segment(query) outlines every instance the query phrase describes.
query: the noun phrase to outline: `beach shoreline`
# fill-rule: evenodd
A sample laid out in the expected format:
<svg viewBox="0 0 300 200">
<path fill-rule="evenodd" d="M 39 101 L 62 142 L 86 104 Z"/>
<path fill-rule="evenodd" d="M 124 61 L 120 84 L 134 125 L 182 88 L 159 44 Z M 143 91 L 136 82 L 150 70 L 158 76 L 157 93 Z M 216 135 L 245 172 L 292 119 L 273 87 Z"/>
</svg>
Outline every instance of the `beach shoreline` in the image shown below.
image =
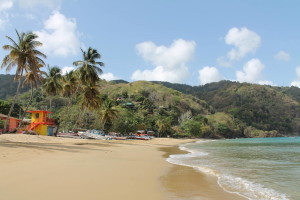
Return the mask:
<svg viewBox="0 0 300 200">
<path fill-rule="evenodd" d="M 173 197 L 173 199 L 180 199 L 219 200 L 247 200 L 247 199 L 239 195 L 225 191 L 218 183 L 217 177 L 212 175 L 201 172 L 191 167 L 174 164 L 170 163 L 173 165 L 169 167 L 167 172 L 160 178 L 163 185 L 168 195 Z M 167 159 L 171 155 L 186 154 L 190 152 L 183 150 L 181 150 L 179 145 L 172 147 L 161 147 L 160 150 L 164 152 L 164 158 Z"/>
<path fill-rule="evenodd" d="M 197 140 L 160 138 L 147 141 L 139 141 L 135 140 L 125 141 L 112 141 L 88 140 L 12 134 L 0 135 L 0 199 L 13 200 L 21 199 L 25 200 L 52 199 L 104 199 L 154 199 L 158 200 L 169 199 L 190 199 L 196 197 L 200 199 L 227 199 L 240 200 L 239 196 L 225 192 L 218 186 L 216 180 L 201 173 L 192 168 L 167 163 L 166 158 L 171 154 L 184 153 L 177 148 L 179 144 L 192 142 Z"/>
</svg>

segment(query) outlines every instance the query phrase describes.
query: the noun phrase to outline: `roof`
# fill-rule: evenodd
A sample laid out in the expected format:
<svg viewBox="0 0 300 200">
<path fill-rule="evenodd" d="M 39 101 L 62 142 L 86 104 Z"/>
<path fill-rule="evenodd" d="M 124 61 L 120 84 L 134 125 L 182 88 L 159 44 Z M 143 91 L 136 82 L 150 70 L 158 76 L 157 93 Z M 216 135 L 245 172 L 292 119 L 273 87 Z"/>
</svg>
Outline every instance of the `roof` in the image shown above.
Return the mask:
<svg viewBox="0 0 300 200">
<path fill-rule="evenodd" d="M 37 110 L 33 111 L 28 111 L 26 112 L 33 113 L 41 112 L 46 113 L 54 113 L 52 112 L 51 112 L 43 110 Z"/>
<path fill-rule="evenodd" d="M 0 113 L 0 117 L 5 118 L 9 117 L 8 116 Z M 14 117 L 10 117 L 10 119 L 21 120 L 19 119 Z"/>
</svg>

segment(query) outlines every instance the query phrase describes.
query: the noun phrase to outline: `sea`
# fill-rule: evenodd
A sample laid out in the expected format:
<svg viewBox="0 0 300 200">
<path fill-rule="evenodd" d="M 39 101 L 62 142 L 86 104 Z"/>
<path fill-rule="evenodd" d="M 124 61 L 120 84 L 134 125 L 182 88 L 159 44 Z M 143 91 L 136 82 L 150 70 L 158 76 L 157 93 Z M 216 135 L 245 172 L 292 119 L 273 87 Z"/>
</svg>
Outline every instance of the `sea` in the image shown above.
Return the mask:
<svg viewBox="0 0 300 200">
<path fill-rule="evenodd" d="M 254 138 L 238 139 L 208 140 L 200 141 L 180 146 L 181 149 L 187 151 L 187 154 L 170 155 L 166 160 L 170 163 L 192 167 L 201 172 L 209 174 L 217 177 L 218 183 L 225 191 L 238 194 L 250 200 L 300 200 L 300 137 L 279 137 L 275 138 Z"/>
</svg>

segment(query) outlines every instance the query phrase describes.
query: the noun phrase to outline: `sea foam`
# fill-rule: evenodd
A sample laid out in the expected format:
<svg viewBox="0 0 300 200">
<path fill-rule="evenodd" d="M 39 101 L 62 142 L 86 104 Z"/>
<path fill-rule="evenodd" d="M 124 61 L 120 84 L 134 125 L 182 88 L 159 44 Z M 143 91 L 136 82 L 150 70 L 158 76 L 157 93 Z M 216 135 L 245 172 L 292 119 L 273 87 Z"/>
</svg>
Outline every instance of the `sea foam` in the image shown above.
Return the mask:
<svg viewBox="0 0 300 200">
<path fill-rule="evenodd" d="M 204 157 L 209 155 L 209 153 L 203 151 L 191 149 L 186 146 L 188 145 L 180 145 L 180 149 L 189 152 L 186 154 L 182 154 L 170 155 L 166 160 L 171 163 L 184 166 L 191 167 L 203 173 L 209 174 L 217 177 L 219 186 L 225 191 L 231 193 L 237 194 L 246 198 L 250 200 L 289 200 L 285 194 L 282 194 L 272 189 L 264 187 L 262 184 L 255 183 L 242 178 L 233 176 L 228 174 L 222 174 L 221 172 L 214 169 L 208 166 L 206 166 L 190 161 L 194 158 Z M 210 142 L 208 141 L 200 141 L 196 143 Z"/>
</svg>

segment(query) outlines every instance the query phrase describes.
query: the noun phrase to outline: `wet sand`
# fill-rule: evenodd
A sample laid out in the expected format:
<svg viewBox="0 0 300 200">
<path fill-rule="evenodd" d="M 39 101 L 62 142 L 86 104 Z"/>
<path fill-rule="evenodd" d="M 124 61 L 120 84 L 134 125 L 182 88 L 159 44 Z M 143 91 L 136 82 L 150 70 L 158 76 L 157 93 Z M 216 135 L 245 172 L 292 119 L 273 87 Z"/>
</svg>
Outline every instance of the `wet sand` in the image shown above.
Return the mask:
<svg viewBox="0 0 300 200">
<path fill-rule="evenodd" d="M 193 168 L 184 166 L 174 165 L 169 167 L 166 173 L 160 178 L 163 186 L 168 194 L 170 199 L 187 200 L 245 200 L 247 199 L 238 195 L 226 192 L 218 185 L 217 181 L 217 177 L 200 172 Z M 177 147 L 162 147 L 161 150 L 165 152 L 164 156 L 166 159 L 169 155 L 176 154 L 183 154 L 188 153 L 181 150 Z"/>
<path fill-rule="evenodd" d="M 223 199 L 240 200 L 238 196 L 224 192 L 217 184 L 215 179 L 200 173 L 191 168 L 174 165 L 165 161 L 165 157 L 170 154 L 179 153 L 179 149 L 175 146 L 181 143 L 192 142 L 193 140 L 159 139 L 148 141 L 108 141 L 73 139 L 60 138 L 41 136 L 17 135 L 0 135 L 0 199 L 7 200 L 51 200 L 56 199 L 69 200 L 119 199 L 130 200 L 141 199 L 145 200 L 182 199 Z"/>
</svg>

